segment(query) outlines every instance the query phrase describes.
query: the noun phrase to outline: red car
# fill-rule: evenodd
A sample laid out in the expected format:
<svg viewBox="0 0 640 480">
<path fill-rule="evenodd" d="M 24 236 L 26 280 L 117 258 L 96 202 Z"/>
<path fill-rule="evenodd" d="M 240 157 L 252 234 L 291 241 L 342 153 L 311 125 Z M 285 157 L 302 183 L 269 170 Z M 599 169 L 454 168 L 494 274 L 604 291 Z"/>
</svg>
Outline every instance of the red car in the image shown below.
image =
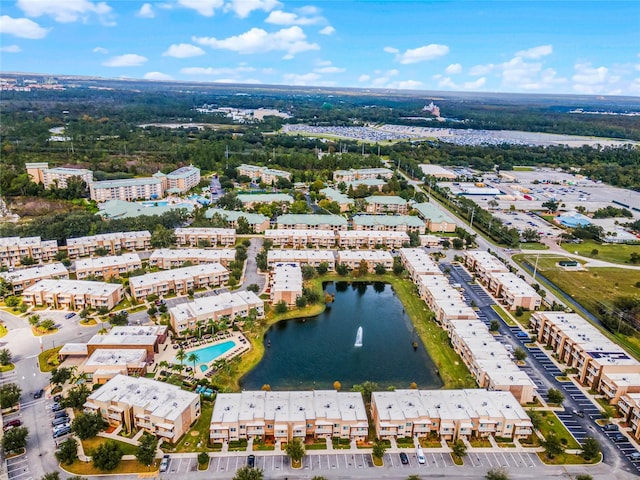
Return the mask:
<svg viewBox="0 0 640 480">
<path fill-rule="evenodd" d="M 7 430 L 12 428 L 21 426 L 22 424 L 21 420 L 17 419 L 13 419 L 15 420 L 11 420 L 4 424 L 4 430 Z"/>
</svg>

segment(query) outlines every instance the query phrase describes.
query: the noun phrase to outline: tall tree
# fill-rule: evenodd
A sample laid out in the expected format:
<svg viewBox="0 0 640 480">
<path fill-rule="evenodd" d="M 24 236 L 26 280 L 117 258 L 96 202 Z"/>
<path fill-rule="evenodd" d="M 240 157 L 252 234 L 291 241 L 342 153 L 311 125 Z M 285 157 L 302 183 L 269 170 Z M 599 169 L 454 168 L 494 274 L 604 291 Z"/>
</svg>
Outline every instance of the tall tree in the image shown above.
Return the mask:
<svg viewBox="0 0 640 480">
<path fill-rule="evenodd" d="M 98 446 L 94 451 L 92 457 L 94 466 L 98 469 L 108 471 L 114 470 L 119 465 L 123 455 L 120 445 L 114 441 L 108 439 L 106 442 Z"/>
<path fill-rule="evenodd" d="M 153 463 L 156 455 L 158 444 L 158 440 L 156 436 L 151 434 L 145 433 L 140 439 L 135 455 L 138 461 L 149 468 Z"/>
<path fill-rule="evenodd" d="M 55 456 L 58 461 L 67 465 L 71 465 L 74 461 L 78 459 L 78 443 L 76 439 L 71 437 L 66 440 L 60 444 L 58 451 L 55 452 Z"/>
<path fill-rule="evenodd" d="M 29 434 L 27 428 L 23 427 L 17 427 L 9 429 L 5 432 L 2 439 L 2 446 L 5 452 L 17 451 L 21 449 L 26 447 L 27 441 Z"/>
<path fill-rule="evenodd" d="M 285 449 L 286 453 L 290 458 L 292 462 L 298 464 L 306 454 L 305 449 L 303 444 L 299 438 L 294 438 L 293 440 L 289 441 L 286 445 Z"/>
<path fill-rule="evenodd" d="M 256 468 L 252 468 L 246 465 L 237 470 L 232 480 L 263 480 L 264 478 L 263 470 Z"/>
</svg>

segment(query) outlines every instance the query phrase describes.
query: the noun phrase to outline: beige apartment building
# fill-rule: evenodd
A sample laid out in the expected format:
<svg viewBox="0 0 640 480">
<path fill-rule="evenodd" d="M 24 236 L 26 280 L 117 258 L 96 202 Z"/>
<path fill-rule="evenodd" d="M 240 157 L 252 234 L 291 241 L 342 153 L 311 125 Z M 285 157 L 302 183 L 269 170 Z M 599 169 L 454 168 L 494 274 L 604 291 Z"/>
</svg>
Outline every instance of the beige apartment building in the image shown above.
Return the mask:
<svg viewBox="0 0 640 480">
<path fill-rule="evenodd" d="M 445 329 L 449 328 L 451 321 L 456 320 L 470 320 L 477 319 L 477 315 L 471 306 L 467 305 L 460 291 L 451 286 L 447 278 L 442 274 L 436 274 L 435 272 L 427 275 L 419 275 L 415 282 L 420 296 L 434 314 L 436 319 Z"/>
<path fill-rule="evenodd" d="M 34 183 L 42 183 L 47 190 L 52 187 L 61 188 L 67 188 L 69 179 L 77 177 L 88 185 L 93 182 L 93 172 L 87 169 L 59 167 L 48 169 L 48 162 L 40 162 L 36 163 L 25 163 L 27 174 Z"/>
<path fill-rule="evenodd" d="M 352 220 L 354 230 L 387 231 L 416 232 L 420 234 L 425 234 L 425 223 L 416 216 L 404 215 L 355 215 Z"/>
<path fill-rule="evenodd" d="M 220 228 L 177 228 L 174 233 L 176 238 L 176 244 L 180 247 L 188 246 L 193 247 L 197 247 L 201 244 L 207 244 L 210 246 L 231 246 L 235 244 L 236 238 L 236 233 L 234 229 Z"/>
<path fill-rule="evenodd" d="M 184 193 L 199 185 L 201 176 L 199 168 L 192 165 L 184 166 L 177 169 L 166 175 L 166 192 L 172 194 L 179 194 Z"/>
<path fill-rule="evenodd" d="M 488 284 L 490 280 L 490 274 L 495 273 L 509 272 L 509 269 L 498 259 L 486 251 L 474 250 L 466 250 L 464 253 L 464 262 L 466 267 L 471 271 L 475 273 L 484 284 Z"/>
<path fill-rule="evenodd" d="M 629 426 L 631 434 L 636 441 L 640 441 L 640 393 L 628 393 L 623 395 L 622 395 L 617 405 L 619 411 Z"/>
<path fill-rule="evenodd" d="M 78 373 L 83 375 L 87 381 L 96 384 L 104 384 L 117 375 L 140 376 L 144 377 L 147 372 L 147 351 L 144 349 L 97 349 L 93 353 L 85 362 L 78 366 Z"/>
<path fill-rule="evenodd" d="M 381 264 L 388 270 L 393 267 L 393 258 L 390 252 L 382 250 L 341 250 L 337 252 L 337 263 L 345 265 L 352 269 L 357 269 L 363 259 L 366 263 L 370 272 L 374 271 L 376 265 Z"/>
<path fill-rule="evenodd" d="M 623 395 L 634 393 L 640 393 L 640 373 L 625 373 L 603 372 L 600 381 L 600 391 L 607 399 L 610 404 L 617 405 Z"/>
<path fill-rule="evenodd" d="M 278 247 L 309 248 L 315 248 L 322 247 L 327 248 L 334 247 L 336 243 L 336 234 L 333 230 L 311 229 L 275 229 L 265 231 L 264 238 L 273 242 L 273 246 Z"/>
<path fill-rule="evenodd" d="M 136 254 L 129 253 L 116 256 L 94 257 L 81 259 L 75 261 L 75 272 L 78 280 L 82 280 L 90 277 L 108 279 L 113 277 L 118 278 L 125 274 L 129 273 L 142 268 L 142 263 L 140 257 Z"/>
<path fill-rule="evenodd" d="M 287 214 L 277 217 L 277 229 L 292 229 L 305 230 L 309 229 L 332 230 L 336 231 L 343 230 L 347 230 L 348 226 L 347 220 L 341 216 L 332 214 L 328 215 L 302 214 Z"/>
<path fill-rule="evenodd" d="M 398 196 L 375 196 L 366 197 L 364 200 L 366 204 L 366 212 L 374 214 L 399 214 L 406 215 L 408 211 L 407 201 Z"/>
<path fill-rule="evenodd" d="M 39 281 L 45 279 L 68 279 L 69 275 L 65 266 L 61 263 L 52 263 L 34 267 L 16 270 L 12 272 L 0 272 L 0 277 L 11 284 L 14 294 L 18 295 L 26 288 L 37 283 Z"/>
<path fill-rule="evenodd" d="M 66 239 L 68 258 L 75 258 L 85 256 L 93 255 L 97 249 L 104 249 L 109 255 L 116 255 L 123 251 L 144 251 L 151 248 L 151 233 L 148 231 L 134 231 L 130 232 L 118 232 Z"/>
<path fill-rule="evenodd" d="M 216 287 L 226 283 L 229 278 L 229 274 L 228 270 L 218 263 L 197 265 L 152 273 L 139 276 L 134 276 L 129 279 L 131 294 L 137 301 L 144 301 L 147 296 L 153 294 L 161 296 L 173 292 L 180 294 L 187 294 L 189 290 L 194 290 L 199 288 Z"/>
<path fill-rule="evenodd" d="M 144 200 L 156 200 L 161 199 L 165 196 L 166 186 L 166 176 L 159 172 L 150 177 L 125 179 L 110 180 L 93 182 L 89 184 L 90 198 L 97 202 L 103 202 L 111 200 L 121 200 L 125 201 Z"/>
<path fill-rule="evenodd" d="M 81 310 L 85 308 L 106 308 L 111 311 L 123 298 L 123 285 L 100 282 L 57 279 L 44 279 L 28 287 L 23 291 L 22 298 L 23 302 L 30 306 L 47 306 L 51 308 L 58 309 Z"/>
<path fill-rule="evenodd" d="M 361 394 L 357 392 L 341 392 L 325 390 L 315 391 L 244 391 L 240 393 L 221 393 L 216 397 L 210 425 L 210 442 L 224 442 L 242 439 L 267 439 L 286 442 L 296 438 L 341 438 L 356 441 L 366 440 L 368 435 L 368 421 L 365 407 Z"/>
<path fill-rule="evenodd" d="M 220 249 L 207 249 L 184 248 L 180 249 L 158 249 L 153 251 L 149 259 L 149 266 L 156 266 L 161 269 L 171 269 L 181 267 L 186 262 L 190 262 L 194 265 L 198 265 L 214 263 L 218 263 L 226 268 L 230 262 L 235 261 L 235 250 L 226 248 Z"/>
<path fill-rule="evenodd" d="M 239 211 L 226 210 L 217 208 L 209 208 L 205 213 L 205 217 L 210 219 L 216 214 L 226 219 L 228 228 L 238 229 L 238 222 L 240 218 L 244 218 L 247 222 L 254 233 L 262 233 L 270 228 L 270 219 L 262 214 Z"/>
<path fill-rule="evenodd" d="M 379 246 L 383 246 L 390 249 L 399 248 L 410 242 L 410 238 L 406 232 L 390 231 L 374 231 L 354 230 L 338 231 L 338 246 L 341 248 L 367 248 L 371 249 Z"/>
<path fill-rule="evenodd" d="M 291 205 L 294 201 L 294 199 L 291 195 L 282 193 L 259 193 L 257 194 L 238 194 L 237 197 L 242 203 L 245 209 L 250 209 L 259 204 L 268 204 L 275 203 Z"/>
<path fill-rule="evenodd" d="M 243 164 L 236 168 L 239 176 L 248 176 L 254 183 L 261 182 L 270 185 L 275 184 L 279 178 L 284 178 L 287 180 L 291 180 L 291 173 L 286 171 L 253 165 Z"/>
<path fill-rule="evenodd" d="M 417 284 L 419 277 L 423 275 L 442 275 L 443 273 L 438 266 L 438 265 L 429 255 L 426 251 L 421 248 L 401 248 L 399 251 L 402 262 L 413 282 Z"/>
<path fill-rule="evenodd" d="M 490 272 L 488 279 L 488 290 L 509 310 L 515 310 L 519 307 L 529 310 L 537 310 L 541 307 L 542 298 L 532 286 L 516 275 L 510 272 Z"/>
<path fill-rule="evenodd" d="M 533 432 L 533 426 L 526 412 L 511 393 L 481 389 L 467 389 L 463 390 L 400 390 L 380 392 L 372 392 L 371 413 L 376 432 L 376 437 L 380 439 L 425 437 L 436 433 L 440 439 L 450 441 L 461 439 L 483 438 L 491 436 L 515 439 L 529 438 Z"/>
<path fill-rule="evenodd" d="M 268 268 L 272 269 L 276 263 L 297 263 L 301 266 L 311 266 L 317 268 L 320 264 L 325 263 L 329 272 L 335 270 L 336 256 L 335 250 L 287 249 L 270 249 L 267 254 L 267 258 Z"/>
<path fill-rule="evenodd" d="M 442 210 L 429 202 L 415 204 L 411 207 L 418 212 L 418 216 L 427 223 L 427 227 L 430 232 L 444 232 L 451 233 L 455 232 L 456 222 L 453 218 L 442 212 Z"/>
<path fill-rule="evenodd" d="M 297 299 L 302 296 L 303 286 L 303 279 L 300 265 L 296 263 L 276 263 L 273 266 L 269 281 L 270 301 L 273 305 L 283 301 L 289 306 L 295 306 Z"/>
<path fill-rule="evenodd" d="M 22 257 L 29 257 L 38 262 L 46 262 L 54 260 L 59 250 L 58 245 L 56 240 L 42 241 L 40 237 L 4 237 L 0 239 L 0 266 L 9 267 L 20 266 Z"/>
<path fill-rule="evenodd" d="M 329 201 L 336 202 L 340 207 L 340 211 L 343 212 L 349 211 L 354 204 L 354 200 L 350 198 L 345 194 L 342 193 L 338 190 L 328 187 L 320 190 L 319 193 L 323 194 Z"/>
<path fill-rule="evenodd" d="M 386 168 L 366 168 L 362 169 L 336 170 L 333 174 L 333 180 L 335 183 L 344 182 L 346 183 L 360 180 L 373 179 L 377 179 L 381 178 L 385 179 L 389 179 L 393 177 L 393 171 Z"/>
<path fill-rule="evenodd" d="M 124 430 L 130 432 L 137 429 L 142 429 L 156 436 L 160 439 L 175 444 L 188 430 L 201 414 L 200 396 L 170 384 L 141 377 L 136 378 L 123 375 L 117 375 L 91 394 L 84 405 L 85 412 L 98 413 L 112 426 L 122 426 Z"/>
</svg>

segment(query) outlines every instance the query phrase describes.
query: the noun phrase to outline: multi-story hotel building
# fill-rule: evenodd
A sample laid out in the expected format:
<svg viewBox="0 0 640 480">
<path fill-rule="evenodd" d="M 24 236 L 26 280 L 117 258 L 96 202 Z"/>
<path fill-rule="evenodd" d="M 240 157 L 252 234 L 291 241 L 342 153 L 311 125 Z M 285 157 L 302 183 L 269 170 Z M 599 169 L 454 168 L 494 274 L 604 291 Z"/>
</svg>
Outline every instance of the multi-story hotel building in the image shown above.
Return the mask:
<svg viewBox="0 0 640 480">
<path fill-rule="evenodd" d="M 220 249 L 205 249 L 186 248 L 182 249 L 162 249 L 154 250 L 149 259 L 149 266 L 156 266 L 161 269 L 169 269 L 181 267 L 186 262 L 190 262 L 195 265 L 218 263 L 225 267 L 231 262 L 235 261 L 235 250 L 226 248 Z"/>
<path fill-rule="evenodd" d="M 369 271 L 373 271 L 378 264 L 383 265 L 387 270 L 393 267 L 393 258 L 390 252 L 382 250 L 341 250 L 337 252 L 337 263 L 346 265 L 352 269 L 357 269 L 363 259 L 367 264 Z"/>
<path fill-rule="evenodd" d="M 166 187 L 166 179 L 164 174 L 159 172 L 151 177 L 111 180 L 93 182 L 89 184 L 90 198 L 97 202 L 103 202 L 111 200 L 122 200 L 126 201 L 143 200 L 152 200 L 164 198 Z"/>
<path fill-rule="evenodd" d="M 393 177 L 393 171 L 386 168 L 365 168 L 363 169 L 337 170 L 333 173 L 333 180 L 335 183 L 344 182 L 351 182 L 359 180 L 372 179 L 376 179 L 380 178 L 389 179 Z"/>
<path fill-rule="evenodd" d="M 93 182 L 93 172 L 87 169 L 59 167 L 48 169 L 48 162 L 40 162 L 36 163 L 26 163 L 27 174 L 34 183 L 42 183 L 47 190 L 53 186 L 60 188 L 67 188 L 69 179 L 77 177 L 88 185 Z"/>
<path fill-rule="evenodd" d="M 418 232 L 420 235 L 425 233 L 425 223 L 416 216 L 404 215 L 355 215 L 352 220 L 354 230 L 387 231 Z"/>
<path fill-rule="evenodd" d="M 347 230 L 348 226 L 347 220 L 341 216 L 332 214 L 328 215 L 300 214 L 287 214 L 277 217 L 277 229 L 297 229 L 304 230 L 311 229 L 332 230 L 336 231 L 341 230 Z"/>
<path fill-rule="evenodd" d="M 141 377 L 136 378 L 123 375 L 117 375 L 91 394 L 84 405 L 85 412 L 98 413 L 112 426 L 122 426 L 125 430 L 130 432 L 136 429 L 142 429 L 162 439 L 175 444 L 199 417 L 201 413 L 200 396 L 170 384 Z"/>
<path fill-rule="evenodd" d="M 0 277 L 4 278 L 7 282 L 11 284 L 14 294 L 20 294 L 26 288 L 44 279 L 68 279 L 69 275 L 65 266 L 61 263 L 53 263 L 30 268 L 21 269 L 10 272 L 0 272 Z"/>
<path fill-rule="evenodd" d="M 220 393 L 216 398 L 210 425 L 210 442 L 217 442 L 247 439 L 264 438 L 287 442 L 295 438 L 304 439 L 308 437 L 319 438 L 331 438 L 335 437 L 357 441 L 366 440 L 368 435 L 368 421 L 365 407 L 361 394 L 356 392 L 323 391 L 244 391 L 240 393 Z"/>
<path fill-rule="evenodd" d="M 91 277 L 108 279 L 112 277 L 119 277 L 124 274 L 129 273 L 142 268 L 142 263 L 140 257 L 136 254 L 127 253 L 119 256 L 112 256 L 85 258 L 75 261 L 75 272 L 78 280 L 82 280 Z"/>
<path fill-rule="evenodd" d="M 85 308 L 103 308 L 112 309 L 122 300 L 123 292 L 122 285 L 102 282 L 58 279 L 60 280 L 46 279 L 28 287 L 23 291 L 22 298 L 24 303 L 30 306 L 46 306 L 57 309 L 62 308 L 73 310 L 81 310 Z"/>
<path fill-rule="evenodd" d="M 398 196 L 380 196 L 376 195 L 365 198 L 364 200 L 366 204 L 366 212 L 374 214 L 400 214 L 405 215 L 408 211 L 407 201 Z"/>
<path fill-rule="evenodd" d="M 19 266 L 23 257 L 29 257 L 38 262 L 47 262 L 54 259 L 59 250 L 58 245 L 56 240 L 42 241 L 40 237 L 5 237 L 0 239 L 0 266 L 10 267 Z"/>
<path fill-rule="evenodd" d="M 220 228 L 177 228 L 174 233 L 176 240 L 176 244 L 180 247 L 188 246 L 193 247 L 199 246 L 199 243 L 204 243 L 210 246 L 227 246 L 234 245 L 236 240 L 236 233 L 234 229 Z"/>
<path fill-rule="evenodd" d="M 265 231 L 265 239 L 272 241 L 274 246 L 279 247 L 308 248 L 327 247 L 325 248 L 334 247 L 336 242 L 336 234 L 333 230 L 311 229 L 275 229 Z"/>
<path fill-rule="evenodd" d="M 210 320 L 217 322 L 224 319 L 233 319 L 237 317 L 247 317 L 252 309 L 256 310 L 258 317 L 264 317 L 264 302 L 255 293 L 248 291 L 240 291 L 232 293 L 227 292 L 212 296 L 196 298 L 193 302 L 184 303 L 169 309 L 171 325 L 176 333 L 180 333 L 187 329 L 194 330 L 199 324 L 203 325 Z"/>
<path fill-rule="evenodd" d="M 409 243 L 410 239 L 406 232 L 388 231 L 375 231 L 352 230 L 348 231 L 341 231 L 337 232 L 338 236 L 338 246 L 341 248 L 375 248 L 379 246 L 383 246 L 387 248 L 399 248 Z"/>
<path fill-rule="evenodd" d="M 511 393 L 474 389 L 463 390 L 399 390 L 372 393 L 371 410 L 377 438 L 384 439 L 407 437 L 425 437 L 433 433 L 437 434 L 439 438 L 450 441 L 460 439 L 482 438 L 490 435 L 507 438 L 520 439 L 529 437 L 533 432 L 533 426 L 526 412 Z"/>
<path fill-rule="evenodd" d="M 216 214 L 226 219 L 228 228 L 238 229 L 238 221 L 241 217 L 245 219 L 254 233 L 261 233 L 266 231 L 270 226 L 269 218 L 261 214 L 238 211 L 227 210 L 215 208 L 209 208 L 205 213 L 206 218 L 210 219 Z"/>
<path fill-rule="evenodd" d="M 200 169 L 191 165 L 187 166 L 184 166 L 177 169 L 166 175 L 166 192 L 172 194 L 177 194 L 184 193 L 193 188 L 198 186 L 200 182 Z"/>
<path fill-rule="evenodd" d="M 143 251 L 151 248 L 151 233 L 148 231 L 134 231 L 130 232 L 120 232 L 101 234 L 90 236 L 71 238 L 66 240 L 68 257 L 71 258 L 93 255 L 97 249 L 104 249 L 108 254 L 115 255 L 119 254 L 123 250 L 128 250 Z"/>
<path fill-rule="evenodd" d="M 239 176 L 248 176 L 254 183 L 261 182 L 270 185 L 275 184 L 279 178 L 291 179 L 291 172 L 253 165 L 243 164 L 236 168 Z"/>
<path fill-rule="evenodd" d="M 212 263 L 180 268 L 131 277 L 129 278 L 131 294 L 137 301 L 141 301 L 150 295 L 165 295 L 171 292 L 182 294 L 187 294 L 189 290 L 200 288 L 215 286 L 219 286 L 227 282 L 229 278 L 229 274 L 228 270 L 218 263 Z"/>
<path fill-rule="evenodd" d="M 317 267 L 324 263 L 329 271 L 335 271 L 336 254 L 335 250 L 298 249 L 270 249 L 267 254 L 268 267 L 272 269 L 276 263 L 297 263 L 301 266 L 308 266 Z"/>
<path fill-rule="evenodd" d="M 273 305 L 283 301 L 289 306 L 295 306 L 297 299 L 302 296 L 303 284 L 302 274 L 300 265 L 296 263 L 275 263 L 273 267 L 269 282 L 270 294 L 270 300 Z"/>
</svg>

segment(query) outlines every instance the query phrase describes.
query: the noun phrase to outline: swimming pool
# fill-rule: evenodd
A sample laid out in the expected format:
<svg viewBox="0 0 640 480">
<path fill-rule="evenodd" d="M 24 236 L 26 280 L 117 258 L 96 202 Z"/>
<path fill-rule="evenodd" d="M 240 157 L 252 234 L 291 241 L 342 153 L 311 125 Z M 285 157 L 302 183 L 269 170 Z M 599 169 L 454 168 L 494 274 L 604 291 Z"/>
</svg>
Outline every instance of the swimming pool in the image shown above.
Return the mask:
<svg viewBox="0 0 640 480">
<path fill-rule="evenodd" d="M 208 364 L 231 349 L 236 346 L 235 341 L 231 340 L 219 344 L 211 345 L 201 348 L 187 352 L 188 355 L 195 352 L 198 356 L 197 364 Z M 173 363 L 178 364 L 181 363 L 174 356 Z"/>
<path fill-rule="evenodd" d="M 142 205 L 146 207 L 161 206 L 167 206 L 169 202 L 167 201 L 148 201 L 144 202 L 141 202 Z"/>
</svg>

